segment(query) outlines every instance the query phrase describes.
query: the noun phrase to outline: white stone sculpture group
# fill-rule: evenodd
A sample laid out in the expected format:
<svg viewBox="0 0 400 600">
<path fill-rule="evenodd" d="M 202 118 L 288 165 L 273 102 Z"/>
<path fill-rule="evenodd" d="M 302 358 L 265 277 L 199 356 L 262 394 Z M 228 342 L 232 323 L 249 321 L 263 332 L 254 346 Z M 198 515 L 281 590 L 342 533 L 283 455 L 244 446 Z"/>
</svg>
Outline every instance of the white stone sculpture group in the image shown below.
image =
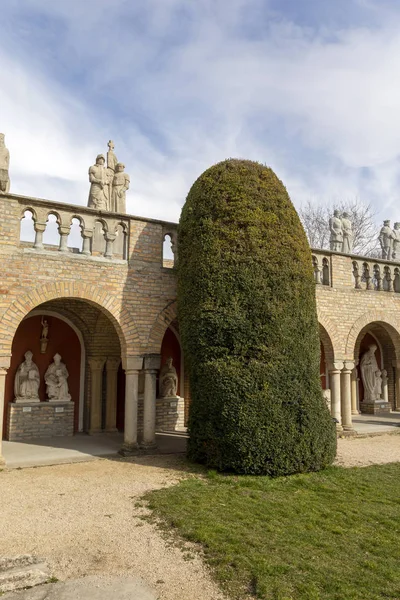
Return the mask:
<svg viewBox="0 0 400 600">
<path fill-rule="evenodd" d="M 349 218 L 349 214 L 345 212 L 341 215 L 339 210 L 334 210 L 334 215 L 329 219 L 330 235 L 330 249 L 335 252 L 352 253 L 353 249 L 353 237 L 352 224 Z"/>
<path fill-rule="evenodd" d="M 15 403 L 29 402 L 40 402 L 39 396 L 40 376 L 38 367 L 33 361 L 33 354 L 30 350 L 25 353 L 25 359 L 18 368 L 16 374 L 14 382 Z M 69 374 L 65 364 L 61 361 L 61 357 L 58 353 L 53 357 L 53 361 L 46 371 L 44 378 L 46 385 L 46 393 L 49 402 L 67 402 L 71 400 L 67 381 Z"/>
<path fill-rule="evenodd" d="M 177 393 L 178 379 L 176 370 L 172 363 L 173 360 L 170 356 L 167 360 L 165 365 L 161 368 L 160 373 L 159 383 L 160 393 L 160 397 L 163 398 L 176 397 Z"/>
<path fill-rule="evenodd" d="M 2 133 L 0 133 L 0 194 L 7 194 L 10 188 L 9 169 L 9 161 L 10 159 L 9 152 L 5 145 L 5 135 Z"/>
<path fill-rule="evenodd" d="M 89 168 L 89 180 L 91 184 L 89 193 L 88 206 L 100 210 L 122 213 L 126 213 L 126 192 L 129 188 L 130 182 L 130 178 L 128 174 L 124 172 L 125 165 L 119 162 L 114 152 L 114 144 L 111 139 L 108 143 L 107 162 L 107 166 L 105 166 L 105 158 L 103 154 L 99 154 L 96 158 L 95 164 Z"/>
<path fill-rule="evenodd" d="M 383 377 L 386 381 L 387 375 L 385 370 L 381 371 L 378 366 L 375 354 L 377 346 L 373 343 L 364 354 L 361 359 L 360 364 L 361 375 L 364 388 L 364 401 L 374 403 L 372 402 L 382 401 L 382 389 Z"/>
<path fill-rule="evenodd" d="M 398 256 L 398 252 L 400 249 L 400 222 L 396 222 L 393 230 L 390 225 L 390 220 L 385 220 L 382 227 L 378 238 L 381 246 L 382 252 L 382 259 L 391 260 L 395 260 Z"/>
</svg>

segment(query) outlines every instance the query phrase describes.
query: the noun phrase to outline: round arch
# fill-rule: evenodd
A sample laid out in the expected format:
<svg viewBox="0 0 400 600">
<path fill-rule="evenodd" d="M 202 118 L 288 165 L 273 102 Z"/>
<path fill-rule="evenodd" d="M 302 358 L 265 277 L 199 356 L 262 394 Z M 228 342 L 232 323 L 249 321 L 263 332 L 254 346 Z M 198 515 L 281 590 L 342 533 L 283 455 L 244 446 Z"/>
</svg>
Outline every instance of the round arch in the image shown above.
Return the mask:
<svg viewBox="0 0 400 600">
<path fill-rule="evenodd" d="M 390 338 L 393 344 L 397 360 L 400 360 L 400 321 L 383 311 L 369 311 L 357 319 L 350 330 L 346 341 L 345 356 L 350 360 L 354 360 L 357 350 L 356 345 L 362 330 L 375 324 L 379 325 L 383 328 Z"/>
<path fill-rule="evenodd" d="M 71 281 L 69 282 L 54 282 L 31 289 L 12 303 L 5 312 L 0 322 L 0 354 L 4 356 L 10 355 L 13 337 L 20 323 L 28 313 L 47 301 L 64 298 L 73 298 L 87 301 L 93 304 L 111 320 L 119 337 L 122 357 L 132 354 L 136 354 L 141 342 L 135 325 L 128 311 L 122 306 L 120 301 L 100 288 L 92 285 Z"/>
<path fill-rule="evenodd" d="M 149 335 L 146 352 L 151 353 L 159 353 L 164 335 L 166 330 L 177 317 L 177 301 L 173 300 L 166 305 L 160 312 L 154 322 Z"/>
</svg>

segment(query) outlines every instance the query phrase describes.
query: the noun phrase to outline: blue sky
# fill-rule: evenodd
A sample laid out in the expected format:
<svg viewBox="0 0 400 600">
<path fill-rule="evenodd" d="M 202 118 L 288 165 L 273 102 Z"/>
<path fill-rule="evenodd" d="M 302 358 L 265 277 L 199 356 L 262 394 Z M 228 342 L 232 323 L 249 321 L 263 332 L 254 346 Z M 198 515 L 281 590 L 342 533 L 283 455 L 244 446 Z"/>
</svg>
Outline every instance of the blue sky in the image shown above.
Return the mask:
<svg viewBox="0 0 400 600">
<path fill-rule="evenodd" d="M 89 188 L 87 172 L 99 152 L 106 152 L 108 139 L 114 139 L 118 159 L 124 162 L 132 179 L 127 208 L 132 214 L 177 221 L 188 190 L 198 175 L 211 164 L 229 157 L 253 158 L 272 167 L 285 184 L 296 206 L 304 202 L 324 203 L 357 197 L 375 207 L 378 222 L 384 218 L 400 219 L 400 0 L 145 0 L 68 0 L 6 0 L 2 4 L 0 47 L 0 126 L 11 154 L 11 192 L 85 205 Z"/>
</svg>

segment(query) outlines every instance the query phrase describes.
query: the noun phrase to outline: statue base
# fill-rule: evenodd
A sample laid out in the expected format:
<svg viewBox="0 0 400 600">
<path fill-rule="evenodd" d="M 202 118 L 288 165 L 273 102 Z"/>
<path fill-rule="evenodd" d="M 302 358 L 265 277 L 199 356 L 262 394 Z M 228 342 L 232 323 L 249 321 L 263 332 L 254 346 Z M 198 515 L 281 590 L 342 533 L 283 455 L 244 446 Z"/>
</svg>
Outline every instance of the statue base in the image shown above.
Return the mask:
<svg viewBox="0 0 400 600">
<path fill-rule="evenodd" d="M 25 403 L 23 404 L 39 403 L 40 401 L 39 397 L 35 398 L 29 398 L 19 397 L 15 397 L 13 401 L 15 403 L 20 403 L 18 404 Z"/>
<path fill-rule="evenodd" d="M 7 432 L 7 439 L 10 441 L 22 441 L 37 438 L 61 436 L 72 436 L 74 433 L 74 403 L 72 402 L 54 404 L 46 402 L 26 402 L 10 403 L 8 407 Z"/>
<path fill-rule="evenodd" d="M 50 399 L 46 399 L 46 403 L 47 402 L 51 404 L 66 403 L 71 401 L 71 396 L 68 396 L 70 397 L 59 399 L 52 398 Z"/>
<path fill-rule="evenodd" d="M 373 415 L 389 413 L 391 412 L 391 404 L 382 400 L 378 399 L 378 400 L 366 402 L 364 401 L 360 402 L 360 408 L 361 414 L 371 414 Z"/>
<path fill-rule="evenodd" d="M 183 397 L 175 396 L 171 397 L 156 398 L 156 431 L 185 431 L 185 403 Z"/>
</svg>

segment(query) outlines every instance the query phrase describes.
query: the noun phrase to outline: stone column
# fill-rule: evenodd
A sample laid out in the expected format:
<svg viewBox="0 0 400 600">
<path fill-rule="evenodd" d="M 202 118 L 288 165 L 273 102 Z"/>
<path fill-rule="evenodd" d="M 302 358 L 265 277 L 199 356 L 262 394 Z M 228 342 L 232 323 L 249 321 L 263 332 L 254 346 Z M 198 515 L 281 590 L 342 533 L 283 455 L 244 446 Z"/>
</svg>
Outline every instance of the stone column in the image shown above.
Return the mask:
<svg viewBox="0 0 400 600">
<path fill-rule="evenodd" d="M 40 223 L 36 222 L 34 225 L 35 233 L 35 237 L 34 248 L 37 249 L 43 249 L 43 234 L 46 228 L 46 223 Z"/>
<path fill-rule="evenodd" d="M 58 229 L 59 229 L 60 239 L 59 251 L 64 252 L 68 252 L 67 241 L 68 243 L 68 237 L 70 233 L 70 226 L 62 226 L 60 225 Z"/>
<path fill-rule="evenodd" d="M 82 232 L 83 243 L 82 250 L 82 254 L 86 256 L 90 256 L 91 254 L 91 240 L 93 236 L 93 230 L 83 229 Z"/>
<path fill-rule="evenodd" d="M 112 259 L 113 253 L 113 244 L 116 238 L 116 234 L 111 234 L 107 232 L 105 235 L 106 245 L 106 247 L 104 257 L 107 258 Z"/>
<path fill-rule="evenodd" d="M 342 426 L 345 431 L 353 431 L 352 420 L 352 414 L 351 410 L 352 406 L 351 399 L 351 380 L 352 372 L 354 369 L 354 361 L 344 361 L 344 367 L 341 372 L 341 404 Z"/>
<path fill-rule="evenodd" d="M 396 411 L 400 411 L 400 361 L 396 360 L 392 360 L 392 366 L 395 367 L 395 407 L 394 407 Z"/>
<path fill-rule="evenodd" d="M 144 358 L 144 371 L 145 375 L 144 390 L 144 405 L 143 428 L 143 439 L 142 446 L 146 448 L 152 448 L 156 447 L 156 438 L 155 434 L 156 422 L 156 378 L 157 372 L 160 368 L 161 364 L 161 355 L 151 355 Z"/>
<path fill-rule="evenodd" d="M 102 429 L 102 372 L 106 358 L 89 358 L 88 361 L 91 372 L 91 392 L 90 415 L 90 419 L 89 434 L 94 434 L 100 432 Z"/>
<path fill-rule="evenodd" d="M 139 372 L 142 368 L 144 358 L 140 356 L 126 357 L 125 375 L 126 373 L 125 406 L 125 415 L 124 438 L 124 442 L 120 452 L 124 457 L 136 453 L 138 448 L 137 437 L 138 411 L 138 382 Z"/>
<path fill-rule="evenodd" d="M 107 383 L 106 396 L 106 432 L 116 432 L 117 430 L 116 424 L 117 406 L 117 394 L 118 372 L 120 357 L 116 358 L 108 358 L 106 362 Z"/>
<path fill-rule="evenodd" d="M 5 382 L 8 368 L 10 364 L 10 357 L 0 357 L 0 466 L 4 465 L 5 461 L 2 454 L 3 425 L 4 410 L 5 404 L 4 393 L 5 395 Z"/>
<path fill-rule="evenodd" d="M 331 411 L 332 417 L 337 420 L 336 427 L 336 431 L 342 431 L 341 418 L 341 397 L 340 374 L 341 370 L 343 367 L 343 362 L 337 361 L 330 365 L 329 370 L 329 377 L 331 393 Z"/>
<path fill-rule="evenodd" d="M 355 366 L 352 372 L 351 377 L 351 411 L 352 415 L 356 415 L 360 414 L 358 407 L 358 376 L 357 367 L 358 361 L 356 361 Z"/>
</svg>

